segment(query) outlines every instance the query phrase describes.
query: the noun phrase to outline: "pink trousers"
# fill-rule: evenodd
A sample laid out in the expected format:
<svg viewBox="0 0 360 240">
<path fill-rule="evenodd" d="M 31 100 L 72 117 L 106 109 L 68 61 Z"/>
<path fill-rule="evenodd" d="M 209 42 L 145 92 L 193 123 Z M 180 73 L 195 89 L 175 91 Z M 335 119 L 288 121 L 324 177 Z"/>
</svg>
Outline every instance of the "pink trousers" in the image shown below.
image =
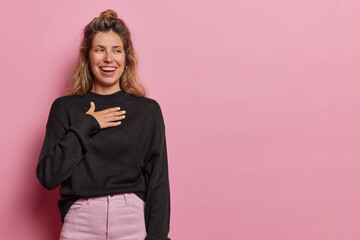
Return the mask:
<svg viewBox="0 0 360 240">
<path fill-rule="evenodd" d="M 60 235 L 60 240 L 140 240 L 144 240 L 146 236 L 146 232 L 144 216 L 144 212 L 145 202 L 134 193 L 124 193 L 122 194 L 108 195 L 86 198 L 81 198 L 74 203 L 69 209 L 64 219 L 64 221 Z"/>
</svg>

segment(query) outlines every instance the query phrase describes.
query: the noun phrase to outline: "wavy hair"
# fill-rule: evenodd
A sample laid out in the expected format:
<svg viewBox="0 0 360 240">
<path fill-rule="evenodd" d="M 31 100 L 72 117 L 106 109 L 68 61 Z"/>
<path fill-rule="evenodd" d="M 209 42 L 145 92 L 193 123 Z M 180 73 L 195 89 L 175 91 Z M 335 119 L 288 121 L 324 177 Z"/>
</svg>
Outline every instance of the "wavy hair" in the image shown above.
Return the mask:
<svg viewBox="0 0 360 240">
<path fill-rule="evenodd" d="M 124 71 L 119 81 L 120 89 L 135 96 L 144 97 L 147 95 L 147 91 L 141 82 L 137 73 L 138 61 L 137 53 L 135 52 L 131 38 L 131 34 L 127 26 L 123 20 L 119 18 L 116 12 L 110 9 L 109 9 L 100 13 L 99 17 L 95 18 L 84 28 L 83 37 L 80 47 L 78 59 L 72 74 L 71 84 L 70 88 L 66 90 L 65 95 L 83 95 L 92 89 L 94 81 L 94 76 L 91 70 L 89 55 L 93 40 L 95 36 L 98 32 L 107 32 L 112 31 L 118 34 L 123 42 L 125 53 L 125 64 L 128 68 L 124 68 Z"/>
</svg>

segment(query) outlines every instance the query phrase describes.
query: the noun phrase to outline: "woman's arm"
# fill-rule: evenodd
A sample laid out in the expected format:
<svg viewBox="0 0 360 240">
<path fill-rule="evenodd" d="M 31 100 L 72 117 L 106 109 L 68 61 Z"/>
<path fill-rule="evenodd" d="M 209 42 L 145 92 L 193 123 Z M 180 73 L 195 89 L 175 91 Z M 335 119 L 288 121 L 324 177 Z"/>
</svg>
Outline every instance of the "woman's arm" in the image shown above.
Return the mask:
<svg viewBox="0 0 360 240">
<path fill-rule="evenodd" d="M 148 187 L 145 206 L 145 218 L 147 234 L 146 240 L 171 240 L 168 237 L 170 218 L 170 194 L 168 170 L 167 152 L 165 131 L 165 127 L 162 113 L 159 104 L 156 102 L 153 112 L 155 126 L 150 150 L 146 160 L 145 169 L 149 179 Z"/>
<path fill-rule="evenodd" d="M 87 151 L 87 137 L 91 134 L 96 133 L 100 128 L 98 121 L 91 115 L 85 113 L 77 118 L 71 126 L 69 117 L 65 107 L 68 102 L 67 102 L 65 97 L 60 97 L 53 102 L 50 110 L 46 127 L 46 133 L 36 169 L 36 173 L 37 177 L 41 183 L 46 189 L 51 190 L 59 185 L 71 176 L 75 168 Z"/>
</svg>

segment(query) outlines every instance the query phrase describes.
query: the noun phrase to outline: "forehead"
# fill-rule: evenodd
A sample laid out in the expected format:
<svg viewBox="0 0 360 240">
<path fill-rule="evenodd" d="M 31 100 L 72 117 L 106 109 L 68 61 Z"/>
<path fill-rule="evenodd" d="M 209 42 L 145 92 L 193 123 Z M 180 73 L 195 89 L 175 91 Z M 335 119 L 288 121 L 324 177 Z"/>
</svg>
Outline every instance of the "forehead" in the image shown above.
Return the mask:
<svg viewBox="0 0 360 240">
<path fill-rule="evenodd" d="M 120 36 L 112 31 L 108 31 L 110 32 L 99 32 L 94 36 L 92 44 L 93 46 L 106 47 L 104 48 L 108 47 L 112 48 L 115 47 L 119 47 L 123 48 L 123 42 Z"/>
</svg>

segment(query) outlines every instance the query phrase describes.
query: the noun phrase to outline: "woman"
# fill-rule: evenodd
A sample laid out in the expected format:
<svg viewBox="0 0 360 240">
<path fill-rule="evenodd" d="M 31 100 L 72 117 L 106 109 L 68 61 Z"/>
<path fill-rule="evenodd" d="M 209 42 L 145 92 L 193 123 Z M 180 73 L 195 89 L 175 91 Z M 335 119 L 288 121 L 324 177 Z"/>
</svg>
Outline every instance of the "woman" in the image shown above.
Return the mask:
<svg viewBox="0 0 360 240">
<path fill-rule="evenodd" d="M 101 13 L 99 17 L 92 20 L 85 28 L 78 61 L 74 71 L 70 93 L 54 100 L 49 113 L 44 141 L 36 170 L 37 177 L 45 188 L 51 190 L 61 185 L 58 205 L 63 225 L 61 230 L 60 239 L 97 239 L 170 240 L 168 236 L 170 216 L 170 198 L 165 127 L 161 109 L 158 103 L 153 99 L 145 97 L 145 89 L 137 77 L 137 58 L 131 40 L 131 35 L 125 23 L 111 9 Z"/>
</svg>

